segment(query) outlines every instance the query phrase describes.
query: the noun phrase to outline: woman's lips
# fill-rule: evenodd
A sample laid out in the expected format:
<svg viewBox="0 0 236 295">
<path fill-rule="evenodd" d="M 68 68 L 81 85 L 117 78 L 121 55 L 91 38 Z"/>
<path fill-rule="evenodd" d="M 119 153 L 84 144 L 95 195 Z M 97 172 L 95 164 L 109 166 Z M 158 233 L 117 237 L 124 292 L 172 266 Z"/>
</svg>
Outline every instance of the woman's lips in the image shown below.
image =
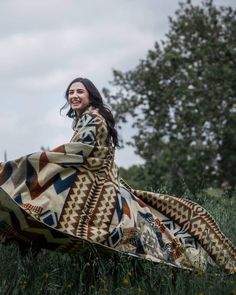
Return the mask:
<svg viewBox="0 0 236 295">
<path fill-rule="evenodd" d="M 81 105 L 81 100 L 77 99 L 76 100 L 72 100 L 71 103 L 70 102 L 72 108 L 79 108 Z"/>
<path fill-rule="evenodd" d="M 80 105 L 81 104 L 81 100 L 77 99 L 73 100 L 71 100 L 71 106 L 74 106 L 75 107 Z"/>
<path fill-rule="evenodd" d="M 74 104 L 79 103 L 82 101 L 79 99 L 75 99 L 77 100 L 72 100 L 71 103 L 73 104 L 76 103 Z"/>
</svg>

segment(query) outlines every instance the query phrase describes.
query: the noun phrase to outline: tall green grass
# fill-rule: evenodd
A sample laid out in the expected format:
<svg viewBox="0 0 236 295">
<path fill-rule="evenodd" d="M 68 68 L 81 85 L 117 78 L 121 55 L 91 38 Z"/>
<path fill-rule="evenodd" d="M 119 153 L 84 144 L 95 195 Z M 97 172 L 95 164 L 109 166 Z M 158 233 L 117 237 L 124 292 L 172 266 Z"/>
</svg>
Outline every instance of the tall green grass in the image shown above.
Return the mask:
<svg viewBox="0 0 236 295">
<path fill-rule="evenodd" d="M 0 294 L 67 294 L 171 294 L 175 295 L 191 294 L 195 295 L 210 294 L 227 294 L 236 295 L 236 275 L 227 275 L 223 273 L 205 273 L 194 271 L 183 270 L 126 256 L 127 255 L 111 256 L 108 254 L 99 254 L 96 250 L 83 256 L 56 253 L 51 251 L 43 250 L 34 258 L 30 252 L 22 258 L 17 247 L 13 245 L 9 246 L 0 245 Z M 210 212 L 218 223 L 225 234 L 236 244 L 236 227 L 235 223 L 236 201 L 235 196 L 230 198 L 217 190 L 211 190 L 194 195 L 187 191 L 184 196 L 189 198 L 199 203 Z"/>
</svg>

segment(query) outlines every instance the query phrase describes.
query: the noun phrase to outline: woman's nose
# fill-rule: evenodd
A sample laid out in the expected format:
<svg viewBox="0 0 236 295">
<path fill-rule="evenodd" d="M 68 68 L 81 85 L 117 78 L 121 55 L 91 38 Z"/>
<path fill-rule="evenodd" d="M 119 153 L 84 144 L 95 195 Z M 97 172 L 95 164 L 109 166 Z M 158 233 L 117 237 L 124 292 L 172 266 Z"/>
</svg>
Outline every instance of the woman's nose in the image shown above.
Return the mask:
<svg viewBox="0 0 236 295">
<path fill-rule="evenodd" d="M 79 95 L 75 92 L 74 91 L 71 95 L 71 98 L 77 98 L 78 96 Z"/>
</svg>

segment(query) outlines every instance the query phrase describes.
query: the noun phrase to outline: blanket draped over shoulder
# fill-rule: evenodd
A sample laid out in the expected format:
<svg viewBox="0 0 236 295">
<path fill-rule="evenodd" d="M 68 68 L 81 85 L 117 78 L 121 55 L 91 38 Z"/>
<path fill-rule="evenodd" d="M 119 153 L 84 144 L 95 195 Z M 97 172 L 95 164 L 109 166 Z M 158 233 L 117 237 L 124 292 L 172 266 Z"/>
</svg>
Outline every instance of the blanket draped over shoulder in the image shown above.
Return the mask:
<svg viewBox="0 0 236 295">
<path fill-rule="evenodd" d="M 101 251 L 122 252 L 154 261 L 179 267 L 207 270 L 217 265 L 229 273 L 236 272 L 236 248 L 223 234 L 213 219 L 206 210 L 194 202 L 177 197 L 144 191 L 134 190 L 119 177 L 114 160 L 114 148 L 108 137 L 108 128 L 105 120 L 95 108 L 89 107 L 78 120 L 73 137 L 69 143 L 60 146 L 50 151 L 33 153 L 13 161 L 9 161 L 1 165 L 0 172 L 0 240 L 5 243 L 15 241 L 63 252 L 82 253 L 92 244 L 97 245 Z"/>
</svg>

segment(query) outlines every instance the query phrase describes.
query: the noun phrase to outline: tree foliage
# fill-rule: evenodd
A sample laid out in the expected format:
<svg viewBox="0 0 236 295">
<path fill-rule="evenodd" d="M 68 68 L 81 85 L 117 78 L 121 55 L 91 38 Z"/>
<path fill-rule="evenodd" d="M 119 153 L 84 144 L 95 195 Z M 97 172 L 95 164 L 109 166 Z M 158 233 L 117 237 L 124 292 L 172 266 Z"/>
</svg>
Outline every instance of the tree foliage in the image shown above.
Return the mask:
<svg viewBox="0 0 236 295">
<path fill-rule="evenodd" d="M 141 60 L 135 68 L 127 72 L 113 71 L 114 76 L 111 89 L 104 89 L 104 94 L 112 108 L 119 123 L 126 122 L 127 115 L 133 116 L 133 126 L 138 130 L 132 141 L 136 151 L 145 161 L 145 168 L 150 176 L 150 183 L 158 185 L 164 182 L 176 188 L 182 180 L 191 188 L 201 185 L 225 185 L 232 188 L 236 185 L 236 134 L 235 130 L 236 122 L 236 10 L 230 7 L 216 7 L 212 1 L 207 0 L 202 2 L 200 6 L 195 6 L 189 1 L 181 3 L 173 18 L 169 18 L 170 24 L 170 29 L 164 41 L 160 43 L 156 42 L 153 49 L 149 50 L 146 58 Z"/>
</svg>

